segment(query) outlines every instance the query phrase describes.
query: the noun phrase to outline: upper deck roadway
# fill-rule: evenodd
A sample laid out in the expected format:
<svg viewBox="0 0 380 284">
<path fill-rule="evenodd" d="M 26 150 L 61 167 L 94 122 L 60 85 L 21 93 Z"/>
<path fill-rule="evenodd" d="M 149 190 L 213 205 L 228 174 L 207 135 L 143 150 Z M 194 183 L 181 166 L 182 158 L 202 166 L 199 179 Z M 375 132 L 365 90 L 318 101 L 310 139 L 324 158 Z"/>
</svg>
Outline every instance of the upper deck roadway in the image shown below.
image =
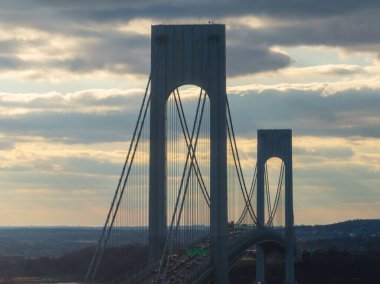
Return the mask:
<svg viewBox="0 0 380 284">
<path fill-rule="evenodd" d="M 213 269 L 209 254 L 199 255 L 186 254 L 182 255 L 171 255 L 172 260 L 164 276 L 164 283 L 195 283 L 193 284 L 207 283 L 212 279 Z M 259 244 L 266 241 L 276 242 L 285 247 L 286 247 L 286 240 L 284 234 L 277 230 L 268 228 L 254 229 L 251 227 L 238 227 L 229 230 L 228 237 L 229 268 L 243 255 L 247 248 L 255 244 Z M 158 264 L 154 264 L 149 266 L 145 270 L 126 278 L 111 283 L 157 283 Z M 210 243 L 209 238 L 197 244 L 195 248 L 209 249 Z M 161 280 L 158 282 L 162 283 L 163 274 Z"/>
</svg>

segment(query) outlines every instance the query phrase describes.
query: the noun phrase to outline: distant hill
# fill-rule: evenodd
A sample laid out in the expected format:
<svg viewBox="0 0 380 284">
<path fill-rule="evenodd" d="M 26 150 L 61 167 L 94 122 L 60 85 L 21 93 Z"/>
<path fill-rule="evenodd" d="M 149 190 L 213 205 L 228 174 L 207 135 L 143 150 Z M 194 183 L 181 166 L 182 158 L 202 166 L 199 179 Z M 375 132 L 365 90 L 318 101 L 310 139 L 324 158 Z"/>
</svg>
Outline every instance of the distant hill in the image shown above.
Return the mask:
<svg viewBox="0 0 380 284">
<path fill-rule="evenodd" d="M 26 257 L 53 256 L 57 257 L 69 252 L 96 245 L 101 232 L 101 228 L 87 227 L 0 227 L 0 255 L 16 255 Z M 355 238 L 369 238 L 373 237 L 380 238 L 380 219 L 376 220 L 353 220 L 334 224 L 309 226 L 302 225 L 295 228 L 298 241 L 308 241 L 326 239 Z M 147 228 L 136 228 L 130 237 L 137 240 L 143 235 L 147 233 Z"/>
<path fill-rule="evenodd" d="M 0 255 L 9 255 L 29 257 L 50 256 L 60 256 L 68 252 L 81 249 L 85 247 L 95 246 L 99 237 L 101 232 L 101 228 L 71 227 L 0 227 Z"/>
<path fill-rule="evenodd" d="M 351 220 L 343 222 L 333 224 L 325 225 L 316 225 L 312 226 L 304 225 L 296 226 L 296 233 L 298 239 L 315 239 L 330 238 L 353 237 L 380 237 L 380 219 L 373 219 L 369 220 Z"/>
</svg>

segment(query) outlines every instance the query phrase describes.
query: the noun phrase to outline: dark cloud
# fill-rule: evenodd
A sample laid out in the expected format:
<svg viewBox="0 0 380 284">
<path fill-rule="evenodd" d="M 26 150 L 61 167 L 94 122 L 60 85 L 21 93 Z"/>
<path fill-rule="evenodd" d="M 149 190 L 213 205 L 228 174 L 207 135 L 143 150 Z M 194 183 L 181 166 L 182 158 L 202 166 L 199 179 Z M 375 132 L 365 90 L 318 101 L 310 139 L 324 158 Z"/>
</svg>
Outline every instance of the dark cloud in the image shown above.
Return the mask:
<svg viewBox="0 0 380 284">
<path fill-rule="evenodd" d="M 92 44 L 86 45 L 85 50 L 86 50 L 87 62 L 86 66 L 91 69 L 103 69 L 117 73 L 133 73 L 146 74 L 149 72 L 150 64 L 150 38 L 142 36 L 128 36 L 124 34 L 117 34 L 107 34 L 100 40 Z"/>
<path fill-rule="evenodd" d="M 329 136 L 348 137 L 346 136 L 380 137 L 380 133 L 378 130 L 378 107 L 380 104 L 380 97 L 377 91 L 366 90 L 350 91 L 346 91 L 339 94 L 326 97 L 321 96 L 321 91 L 301 91 L 293 90 L 283 91 L 269 90 L 261 93 L 251 92 L 247 95 L 243 96 L 229 96 L 232 113 L 237 133 L 250 136 L 256 135 L 256 130 L 262 128 L 291 128 L 296 135 Z"/>
<path fill-rule="evenodd" d="M 327 136 L 344 137 L 380 137 L 378 125 L 379 121 L 378 110 L 380 103 L 380 97 L 377 91 L 365 89 L 355 90 L 347 90 L 331 96 L 321 96 L 322 90 L 313 91 L 289 89 L 285 91 L 279 91 L 274 89 L 261 92 L 249 91 L 244 96 L 230 95 L 229 99 L 235 128 L 237 135 L 251 137 L 256 135 L 257 128 L 292 128 L 295 135 Z M 9 108 L 28 108 L 31 104 L 37 111 L 32 112 L 21 115 L 4 115 L 0 117 L 0 132 L 12 136 L 41 136 L 47 139 L 67 143 L 89 143 L 113 141 L 128 141 L 131 137 L 136 122 L 138 110 L 142 100 L 141 96 L 134 96 L 126 97 L 117 95 L 97 99 L 88 95 L 81 95 L 69 102 L 61 101 L 61 107 L 56 103 L 55 105 L 43 100 L 31 101 L 27 103 L 11 104 Z M 350 152 L 334 151 L 337 156 L 350 155 Z M 53 96 L 49 99 L 53 102 L 57 98 Z M 187 104 L 190 108 L 195 102 Z M 113 109 L 114 106 L 119 106 L 119 109 Z M 105 108 L 101 111 L 96 107 Z M 41 103 L 40 110 L 37 106 Z M 145 124 L 149 123 L 148 117 Z M 330 155 L 334 153 L 324 153 Z"/>
<path fill-rule="evenodd" d="M 261 14 L 274 15 L 278 17 L 293 18 L 296 16 L 301 19 L 313 17 L 324 17 L 337 14 L 347 14 L 365 9 L 377 9 L 380 5 L 378 1 L 366 0 L 362 1 L 350 0 L 333 0 L 328 2 L 320 1 L 296 0 L 285 1 L 273 0 L 266 0 L 250 1 L 240 0 L 232 2 L 227 0 L 209 1 L 197 0 L 188 2 L 184 0 L 174 1 L 165 0 L 153 1 L 121 1 L 117 0 L 105 1 L 91 1 L 91 7 L 85 2 L 80 2 L 72 0 L 59 3 L 56 1 L 41 0 L 39 1 L 25 1 L 33 3 L 35 7 L 42 7 L 45 9 L 59 10 L 74 18 L 88 19 L 96 21 L 115 21 L 115 19 L 122 20 L 138 17 L 142 17 L 168 19 L 190 17 L 194 18 L 203 17 L 209 18 L 214 17 L 218 18 L 256 14 Z M 12 1 L 8 1 L 8 8 L 12 8 Z M 19 2 L 14 6 L 20 6 Z"/>
<path fill-rule="evenodd" d="M 14 142 L 16 141 L 10 141 L 12 140 L 4 137 L 0 137 L 0 151 L 2 151 L 11 150 L 14 146 Z"/>
<path fill-rule="evenodd" d="M 15 50 L 19 48 L 20 44 L 20 43 L 14 40 L 0 40 L 0 55 L 1 53 L 3 58 L 6 54 L 7 54 L 15 52 Z"/>
<path fill-rule="evenodd" d="M 337 65 L 335 66 L 327 66 L 327 67 L 324 71 L 323 69 L 318 71 L 316 71 L 323 75 L 343 75 L 360 74 L 364 74 L 368 72 L 365 69 L 365 68 L 359 66 L 355 66 L 349 65 L 350 66 L 344 65 Z"/>
<path fill-rule="evenodd" d="M 17 69 L 22 65 L 22 61 L 17 59 L 17 58 L 12 57 L 8 56 L 0 56 L 0 70 L 8 70 L 13 69 L 11 70 Z"/>
<path fill-rule="evenodd" d="M 271 0 L 247 1 L 243 0 L 231 2 L 227 0 L 217 1 L 170 1 L 166 0 L 162 1 L 91 1 L 91 6 L 87 2 L 75 1 L 35 1 L 26 0 L 14 1 L 2 1 L 2 22 L 33 27 L 48 31 L 56 29 L 61 32 L 65 30 L 71 33 L 85 30 L 88 23 L 97 24 L 107 22 L 126 22 L 138 18 L 160 19 L 163 21 L 172 19 L 177 20 L 189 18 L 195 19 L 204 18 L 208 19 L 217 18 L 236 17 L 249 15 L 282 19 L 292 22 L 293 26 L 284 26 L 280 31 L 285 32 L 284 37 L 289 33 L 297 33 L 294 26 L 302 26 L 310 28 L 311 24 L 325 24 L 331 26 L 330 32 L 338 31 L 341 36 L 351 35 L 364 36 L 355 31 L 365 31 L 365 34 L 377 31 L 376 27 L 378 11 L 380 7 L 380 2 L 369 0 L 360 1 L 352 0 L 334 0 L 326 2 L 322 1 L 296 0 L 287 1 Z M 360 21 L 352 21 L 356 17 L 360 17 Z M 319 26 L 315 26 L 313 30 L 317 31 Z M 320 22 L 314 22 L 319 19 L 324 19 Z M 315 35 L 312 30 L 310 37 Z"/>
<path fill-rule="evenodd" d="M 57 57 L 52 56 L 48 59 L 38 60 L 22 60 L 17 58 L 18 50 L 23 47 L 19 45 L 10 55 L 4 56 L 0 56 L 0 69 L 7 70 L 39 70 L 42 74 L 47 70 L 51 69 L 63 71 L 67 71 L 71 73 L 86 73 L 98 70 L 104 70 L 112 73 L 127 74 L 148 74 L 150 67 L 150 40 L 147 36 L 133 35 L 127 35 L 113 32 L 111 33 L 106 33 L 100 38 L 96 38 L 89 41 L 83 41 L 75 52 L 75 57 L 68 59 L 58 59 L 60 54 L 56 53 Z M 269 50 L 269 47 L 259 46 L 254 46 L 232 45 L 227 50 L 227 57 L 228 75 L 235 76 L 266 71 L 277 70 L 289 66 L 291 62 L 291 58 L 284 54 Z M 41 41 L 39 46 L 34 43 L 31 45 L 37 48 L 44 44 Z"/>
<path fill-rule="evenodd" d="M 235 76 L 247 74 L 260 72 L 277 70 L 286 67 L 290 65 L 292 61 L 290 57 L 284 54 L 277 52 L 272 51 L 265 47 L 245 46 L 232 46 L 229 48 L 227 48 L 227 75 L 232 77 Z"/>
<path fill-rule="evenodd" d="M 368 0 L 364 1 L 349 0 L 317 1 L 302 0 L 280 1 L 276 0 L 244 1 L 189 1 L 91 1 L 91 5 L 81 1 L 49 1 L 39 0 L 3 1 L 0 22 L 4 26 L 11 28 L 16 27 L 34 28 L 49 33 L 80 39 L 81 44 L 75 50 L 71 50 L 72 56 L 67 59 L 58 58 L 59 51 L 45 51 L 58 56 L 42 62 L 19 60 L 17 51 L 24 45 L 40 48 L 45 43 L 32 40 L 14 42 L 0 42 L 0 57 L 0 69 L 41 69 L 42 74 L 50 69 L 66 70 L 73 73 L 85 73 L 100 70 L 121 74 L 147 74 L 149 69 L 150 36 L 129 35 L 122 32 L 117 32 L 111 27 L 116 23 L 127 23 L 134 19 L 157 19 L 157 22 L 174 21 L 182 21 L 187 18 L 196 19 L 218 19 L 222 22 L 227 18 L 253 16 L 273 21 L 274 25 L 255 28 L 249 27 L 240 22 L 232 24 L 227 36 L 229 42 L 227 54 L 229 75 L 236 76 L 258 72 L 275 70 L 289 66 L 292 61 L 288 56 L 271 50 L 272 45 L 319 45 L 336 46 L 349 49 L 377 52 L 380 45 L 379 13 L 380 9 L 380 2 Z"/>
<path fill-rule="evenodd" d="M 130 114 L 120 113 L 116 113 L 105 115 L 83 114 L 73 113 L 57 113 L 53 112 L 35 113 L 15 118 L 0 118 L 0 132 L 4 132 L 16 136 L 42 136 L 50 140 L 59 141 L 65 143 L 92 143 L 110 141 L 127 141 L 132 135 L 137 115 L 137 109 L 136 113 Z"/>
<path fill-rule="evenodd" d="M 336 46 L 348 49 L 366 50 L 371 49 L 372 45 L 379 46 L 380 30 L 376 28 L 380 23 L 380 19 L 378 16 L 379 10 L 373 11 L 363 11 L 348 15 L 343 15 L 339 14 L 331 17 L 324 17 L 306 20 L 294 19 L 289 19 L 285 25 L 278 25 L 255 29 L 239 26 L 231 32 L 230 36 L 233 41 L 241 41 L 248 45 L 260 43 L 267 46 L 276 45 L 296 46 L 297 45 L 317 45 Z"/>
<path fill-rule="evenodd" d="M 347 147 L 328 147 L 308 149 L 307 147 L 301 147 L 293 146 L 293 152 L 297 157 L 298 160 L 302 155 L 306 156 L 309 160 L 311 156 L 314 159 L 320 159 L 320 158 L 324 159 L 329 158 L 327 159 L 342 160 L 342 159 L 346 160 L 350 158 L 354 155 L 354 151 L 351 148 Z"/>
<path fill-rule="evenodd" d="M 0 94 L 0 102 L 3 109 L 3 114 L 0 118 L 0 133 L 7 133 L 7 135 L 26 136 L 42 136 L 48 139 L 61 141 L 67 143 L 76 143 L 81 142 L 88 143 L 104 141 L 126 141 L 131 137 L 134 125 L 137 119 L 138 110 L 142 101 L 142 95 L 141 90 L 130 91 L 112 90 L 89 90 L 85 91 L 63 95 L 59 93 L 52 93 L 36 95 L 8 94 Z M 15 109 L 20 109 L 29 110 L 26 113 L 17 115 L 12 112 Z"/>
<path fill-rule="evenodd" d="M 47 70 L 54 70 L 67 71 L 73 73 L 86 73 L 98 70 L 108 71 L 112 73 L 131 74 L 148 74 L 150 63 L 150 39 L 144 36 L 113 32 L 108 32 L 103 34 L 93 34 L 91 39 L 82 39 L 78 38 L 78 45 L 75 49 L 63 50 L 69 52 L 74 53 L 70 58 L 62 59 L 62 51 L 58 49 L 54 49 L 49 46 L 48 40 L 44 40 L 6 41 L 0 42 L 0 69 L 5 70 L 33 70 L 37 72 L 43 73 Z M 39 49 L 49 57 L 40 59 L 36 58 L 30 59 L 19 59 L 19 53 L 28 48 L 32 48 Z"/>
</svg>

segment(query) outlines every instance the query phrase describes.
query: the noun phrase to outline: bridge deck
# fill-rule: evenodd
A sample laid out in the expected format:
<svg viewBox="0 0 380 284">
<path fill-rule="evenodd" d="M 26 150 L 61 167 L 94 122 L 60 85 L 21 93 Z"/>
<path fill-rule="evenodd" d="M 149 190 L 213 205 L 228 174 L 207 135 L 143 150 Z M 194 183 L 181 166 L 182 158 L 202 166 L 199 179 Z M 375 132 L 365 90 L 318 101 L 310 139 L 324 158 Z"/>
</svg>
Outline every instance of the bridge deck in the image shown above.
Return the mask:
<svg viewBox="0 0 380 284">
<path fill-rule="evenodd" d="M 112 283 L 134 283 L 138 284 L 147 283 L 161 283 L 164 279 L 166 283 L 204 283 L 210 280 L 212 276 L 213 268 L 209 254 L 199 255 L 183 254 L 185 255 L 172 255 L 173 260 L 164 275 L 157 276 L 158 270 L 157 268 L 159 263 L 151 265 L 143 271 L 127 279 L 115 281 Z M 243 255 L 247 248 L 255 244 L 269 241 L 276 242 L 285 247 L 286 247 L 286 240 L 284 235 L 278 230 L 266 228 L 261 229 L 255 228 L 235 228 L 229 231 L 228 238 L 229 268 Z M 197 245 L 198 248 L 206 249 L 209 250 L 210 239 L 206 239 Z"/>
</svg>

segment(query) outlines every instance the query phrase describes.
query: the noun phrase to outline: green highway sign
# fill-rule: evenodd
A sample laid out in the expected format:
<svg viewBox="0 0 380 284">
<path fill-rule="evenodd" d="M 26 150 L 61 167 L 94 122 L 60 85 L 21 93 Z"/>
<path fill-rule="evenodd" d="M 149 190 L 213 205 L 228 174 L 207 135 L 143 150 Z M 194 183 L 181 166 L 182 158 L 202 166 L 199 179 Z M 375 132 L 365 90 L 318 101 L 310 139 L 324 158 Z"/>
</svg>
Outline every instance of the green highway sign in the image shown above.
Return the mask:
<svg viewBox="0 0 380 284">
<path fill-rule="evenodd" d="M 193 255 L 204 255 L 208 253 L 208 250 L 207 249 L 199 248 L 191 248 L 186 250 L 186 254 Z"/>
</svg>

